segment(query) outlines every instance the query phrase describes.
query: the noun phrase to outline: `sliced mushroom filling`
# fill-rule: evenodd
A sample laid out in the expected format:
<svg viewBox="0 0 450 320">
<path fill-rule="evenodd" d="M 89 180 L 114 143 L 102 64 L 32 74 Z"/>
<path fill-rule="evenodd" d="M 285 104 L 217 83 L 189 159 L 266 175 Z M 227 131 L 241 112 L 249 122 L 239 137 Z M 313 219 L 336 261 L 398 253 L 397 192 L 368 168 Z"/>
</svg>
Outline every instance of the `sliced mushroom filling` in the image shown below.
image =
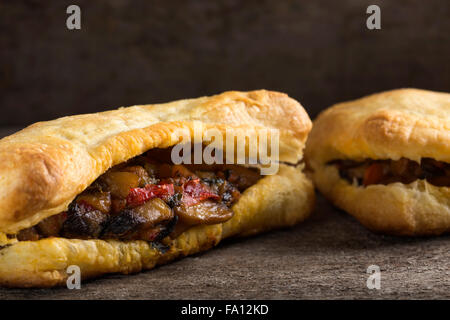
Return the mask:
<svg viewBox="0 0 450 320">
<path fill-rule="evenodd" d="M 342 179 L 345 179 L 352 183 L 355 181 L 360 185 L 366 186 L 376 184 L 381 184 L 386 185 L 391 183 L 400 182 L 404 184 L 408 184 L 420 179 L 424 180 L 433 185 L 441 187 L 450 187 L 450 164 L 445 162 L 435 160 L 431 158 L 423 158 L 420 163 L 404 158 L 397 160 L 377 160 L 367 159 L 363 161 L 341 160 L 331 161 L 327 164 L 336 166 Z"/>
<path fill-rule="evenodd" d="M 234 165 L 174 165 L 170 159 L 170 149 L 155 149 L 112 168 L 102 175 L 84 191 L 74 199 L 66 211 L 45 219 L 35 226 L 21 231 L 17 235 L 17 240 L 36 240 L 52 236 L 83 239 L 109 239 L 158 241 L 169 235 L 172 239 L 195 225 L 224 223 L 233 216 L 232 206 L 239 198 L 243 191 L 257 182 L 261 177 L 257 169 Z"/>
</svg>

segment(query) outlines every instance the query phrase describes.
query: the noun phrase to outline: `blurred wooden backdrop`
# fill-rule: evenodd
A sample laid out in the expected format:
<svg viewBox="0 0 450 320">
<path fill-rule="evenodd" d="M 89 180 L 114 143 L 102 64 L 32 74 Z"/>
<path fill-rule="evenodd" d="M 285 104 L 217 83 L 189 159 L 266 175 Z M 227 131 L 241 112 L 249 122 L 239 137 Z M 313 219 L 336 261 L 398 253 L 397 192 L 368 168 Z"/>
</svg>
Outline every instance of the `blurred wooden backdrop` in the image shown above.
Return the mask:
<svg viewBox="0 0 450 320">
<path fill-rule="evenodd" d="M 72 114 L 98 111 L 128 105 L 163 102 L 181 98 L 207 95 L 231 89 L 242 90 L 264 88 L 286 92 L 304 105 L 312 117 L 332 103 L 387 89 L 402 87 L 417 87 L 450 92 L 450 1 L 443 0 L 380 1 L 376 0 L 308 1 L 259 1 L 247 0 L 189 1 L 85 0 L 57 1 L 17 0 L 0 2 L 0 125 L 27 125 L 33 122 Z M 82 12 L 82 30 L 69 32 L 66 27 L 66 7 L 71 4 L 80 5 Z M 381 8 L 382 29 L 375 31 L 366 30 L 366 7 L 377 3 Z"/>
</svg>

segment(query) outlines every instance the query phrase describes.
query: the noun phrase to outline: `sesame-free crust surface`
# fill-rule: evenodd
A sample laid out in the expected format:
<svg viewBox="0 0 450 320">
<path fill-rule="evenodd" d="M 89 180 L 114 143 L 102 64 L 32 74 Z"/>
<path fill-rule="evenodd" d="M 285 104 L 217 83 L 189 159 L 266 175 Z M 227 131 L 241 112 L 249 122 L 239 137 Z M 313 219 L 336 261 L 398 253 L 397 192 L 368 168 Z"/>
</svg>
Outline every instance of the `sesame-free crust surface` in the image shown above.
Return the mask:
<svg viewBox="0 0 450 320">
<path fill-rule="evenodd" d="M 4 181 L 9 183 L 10 189 L 3 187 L 10 197 L 1 198 L 0 205 L 1 239 L 5 240 L 5 232 L 14 232 L 37 223 L 46 217 L 63 211 L 74 198 L 100 175 L 112 166 L 127 160 L 152 148 L 166 148 L 178 143 L 185 134 L 194 135 L 196 126 L 201 124 L 203 129 L 214 128 L 223 133 L 231 129 L 242 135 L 255 136 L 268 129 L 278 129 L 280 133 L 279 155 L 281 161 L 296 163 L 302 156 L 302 151 L 311 123 L 306 113 L 299 103 L 283 94 L 261 90 L 247 93 L 229 92 L 217 96 L 186 100 L 160 105 L 130 107 L 104 113 L 67 117 L 48 122 L 38 123 L 0 141 L 0 159 L 4 160 L 9 171 L 2 171 Z M 246 190 L 232 209 L 235 213 L 232 219 L 223 224 L 194 227 L 168 243 L 169 251 L 163 252 L 144 241 L 82 240 L 58 238 L 49 238 L 36 241 L 10 241 L 10 245 L 0 249 L 0 285 L 17 287 L 45 287 L 65 284 L 67 277 L 67 266 L 76 265 L 80 267 L 83 280 L 107 273 L 130 273 L 152 268 L 177 258 L 209 249 L 226 237 L 250 235 L 275 228 L 290 226 L 305 219 L 312 210 L 314 199 L 312 183 L 301 172 L 302 166 L 288 166 L 280 163 L 277 174 L 263 177 L 258 183 Z"/>
<path fill-rule="evenodd" d="M 81 290 L 68 290 L 66 286 L 47 288 L 12 288 L 0 287 L 0 300 L 47 299 L 88 299 L 92 300 L 113 299 L 142 299 L 159 304 L 159 299 L 441 299 L 450 299 L 450 278 L 446 272 L 450 267 L 450 234 L 437 237 L 394 237 L 374 233 L 366 229 L 353 217 L 338 209 L 318 193 L 314 212 L 307 220 L 292 227 L 273 231 L 245 238 L 235 238 L 222 241 L 212 250 L 189 256 L 151 270 L 130 275 L 112 274 L 93 280 L 81 281 Z M 365 271 L 373 263 L 381 267 L 381 290 L 369 290 L 365 284 L 370 275 Z M 0 136 L 16 131 L 16 127 L 0 127 Z M 179 317 L 179 309 L 169 309 L 166 316 Z"/>
<path fill-rule="evenodd" d="M 341 178 L 336 168 L 327 164 L 330 160 L 347 159 L 359 161 L 366 159 L 390 159 L 397 160 L 403 157 L 416 161 L 426 157 L 450 163 L 450 94 L 416 89 L 400 89 L 372 95 L 352 101 L 337 104 L 322 112 L 314 122 L 314 127 L 309 137 L 305 153 L 309 165 L 313 171 L 312 176 L 318 189 L 336 205 L 353 215 L 371 230 L 404 235 L 422 235 L 439 234 L 450 231 L 450 192 L 448 187 L 436 187 L 424 181 L 416 181 L 410 184 L 394 183 L 387 185 L 371 185 L 367 187 L 357 186 Z"/>
<path fill-rule="evenodd" d="M 227 130 L 252 138 L 269 129 L 279 130 L 279 160 L 294 163 L 301 159 L 304 145 L 307 135 L 311 128 L 311 122 L 305 111 L 299 103 L 285 94 L 263 90 L 248 92 L 226 92 L 215 96 L 184 100 L 163 104 L 134 106 L 106 112 L 72 116 L 34 124 L 0 141 L 0 232 L 13 233 L 36 224 L 47 217 L 65 210 L 70 202 L 99 176 L 111 167 L 153 148 L 166 148 L 180 142 L 186 134 L 193 136 L 195 127 L 201 125 L 201 132 L 211 128 L 218 130 L 224 137 Z"/>
</svg>

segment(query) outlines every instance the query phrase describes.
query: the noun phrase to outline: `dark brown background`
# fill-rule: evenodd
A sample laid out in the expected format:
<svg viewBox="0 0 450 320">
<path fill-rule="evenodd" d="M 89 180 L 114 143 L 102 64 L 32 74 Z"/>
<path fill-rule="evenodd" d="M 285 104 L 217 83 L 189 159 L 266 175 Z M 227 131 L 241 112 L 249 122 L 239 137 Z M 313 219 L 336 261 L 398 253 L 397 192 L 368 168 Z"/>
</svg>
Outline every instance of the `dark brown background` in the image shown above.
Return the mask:
<svg viewBox="0 0 450 320">
<path fill-rule="evenodd" d="M 207 95 L 231 89 L 244 90 L 263 88 L 282 91 L 301 101 L 312 117 L 332 103 L 387 89 L 410 86 L 450 92 L 450 2 L 444 0 L 380 1 L 370 0 L 316 1 L 244 1 L 230 0 L 208 1 L 133 1 L 129 0 L 91 1 L 84 0 L 50 1 L 1 1 L 0 11 L 0 125 L 24 125 L 69 114 L 91 112 L 128 105 L 169 101 L 174 99 Z M 82 30 L 70 32 L 66 27 L 66 6 L 77 3 L 82 9 Z M 381 8 L 382 30 L 366 30 L 366 9 L 369 4 L 378 4 Z"/>
</svg>

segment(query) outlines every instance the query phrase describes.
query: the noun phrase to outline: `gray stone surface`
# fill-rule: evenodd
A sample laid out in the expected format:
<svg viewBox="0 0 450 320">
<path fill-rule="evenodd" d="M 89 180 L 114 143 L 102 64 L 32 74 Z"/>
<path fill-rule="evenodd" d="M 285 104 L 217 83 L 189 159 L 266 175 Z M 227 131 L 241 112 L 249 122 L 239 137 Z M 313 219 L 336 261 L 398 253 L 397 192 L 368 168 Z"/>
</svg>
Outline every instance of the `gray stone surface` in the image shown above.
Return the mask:
<svg viewBox="0 0 450 320">
<path fill-rule="evenodd" d="M 10 289 L 0 288 L 0 299 L 212 299 L 392 299 L 450 299 L 450 236 L 427 238 L 400 238 L 377 235 L 366 230 L 351 217 L 331 207 L 321 196 L 314 214 L 308 221 L 291 229 L 275 231 L 249 238 L 225 241 L 213 250 L 177 261 L 146 272 L 132 275 L 112 275 L 83 283 L 81 290 L 69 290 L 65 288 L 47 289 Z M 370 290 L 366 288 L 367 267 L 373 263 L 381 267 L 381 290 Z"/>
</svg>

